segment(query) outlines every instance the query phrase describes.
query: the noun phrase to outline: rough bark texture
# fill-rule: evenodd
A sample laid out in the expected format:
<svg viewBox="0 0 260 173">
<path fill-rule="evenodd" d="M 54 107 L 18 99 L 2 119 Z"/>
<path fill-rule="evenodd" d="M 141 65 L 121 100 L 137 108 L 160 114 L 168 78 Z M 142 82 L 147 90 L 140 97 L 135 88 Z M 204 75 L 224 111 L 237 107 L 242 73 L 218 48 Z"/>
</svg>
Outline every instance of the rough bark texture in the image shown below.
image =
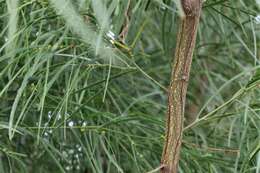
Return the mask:
<svg viewBox="0 0 260 173">
<path fill-rule="evenodd" d="M 164 166 L 161 170 L 162 173 L 177 173 L 178 169 L 178 165 L 182 140 L 183 121 L 185 104 L 186 95 L 192 58 L 194 48 L 196 39 L 197 28 L 199 21 L 201 10 L 202 4 L 202 0 L 181 0 L 182 5 L 185 16 L 181 20 L 177 41 L 175 52 L 174 62 L 173 62 L 171 78 L 168 96 L 168 108 L 166 130 L 166 140 L 164 145 L 164 149 L 161 162 Z"/>
</svg>

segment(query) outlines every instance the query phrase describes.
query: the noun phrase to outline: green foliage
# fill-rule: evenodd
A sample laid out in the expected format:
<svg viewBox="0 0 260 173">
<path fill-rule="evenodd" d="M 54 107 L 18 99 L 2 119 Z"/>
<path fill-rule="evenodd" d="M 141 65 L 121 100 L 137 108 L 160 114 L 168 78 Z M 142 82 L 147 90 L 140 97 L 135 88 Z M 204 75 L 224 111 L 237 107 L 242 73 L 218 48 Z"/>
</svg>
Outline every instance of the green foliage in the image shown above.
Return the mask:
<svg viewBox="0 0 260 173">
<path fill-rule="evenodd" d="M 94 172 L 103 173 L 125 172 L 142 173 L 159 167 L 164 137 L 167 96 L 166 89 L 168 85 L 172 59 L 178 26 L 178 9 L 173 0 L 131 0 L 130 5 L 128 0 L 106 0 L 102 1 L 92 0 L 40 0 L 0 0 L 0 154 L 0 172 L 26 173 L 31 172 L 47 173 L 68 172 L 79 173 Z M 183 148 L 181 155 L 180 172 L 186 173 L 225 172 L 258 173 L 260 169 L 260 102 L 259 98 L 260 64 L 260 34 L 260 26 L 255 17 L 260 15 L 258 1 L 252 0 L 208 0 L 204 3 L 188 91 Z"/>
</svg>

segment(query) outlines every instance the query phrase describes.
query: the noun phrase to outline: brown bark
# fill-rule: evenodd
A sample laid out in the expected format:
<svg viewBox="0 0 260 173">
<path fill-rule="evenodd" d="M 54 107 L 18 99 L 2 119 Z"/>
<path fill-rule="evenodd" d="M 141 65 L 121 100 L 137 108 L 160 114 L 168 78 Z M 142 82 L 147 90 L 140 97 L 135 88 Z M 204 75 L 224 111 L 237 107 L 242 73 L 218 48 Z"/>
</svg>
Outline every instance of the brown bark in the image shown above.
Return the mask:
<svg viewBox="0 0 260 173">
<path fill-rule="evenodd" d="M 196 38 L 197 29 L 199 21 L 202 5 L 202 0 L 181 0 L 182 5 L 185 16 L 181 19 L 175 52 L 174 62 L 173 62 L 171 78 L 169 90 L 168 95 L 168 107 L 166 127 L 166 136 L 162 158 L 161 163 L 164 167 L 161 170 L 162 173 L 177 173 L 181 147 L 182 139 L 183 121 L 186 95 L 189 77 L 190 69 Z"/>
</svg>

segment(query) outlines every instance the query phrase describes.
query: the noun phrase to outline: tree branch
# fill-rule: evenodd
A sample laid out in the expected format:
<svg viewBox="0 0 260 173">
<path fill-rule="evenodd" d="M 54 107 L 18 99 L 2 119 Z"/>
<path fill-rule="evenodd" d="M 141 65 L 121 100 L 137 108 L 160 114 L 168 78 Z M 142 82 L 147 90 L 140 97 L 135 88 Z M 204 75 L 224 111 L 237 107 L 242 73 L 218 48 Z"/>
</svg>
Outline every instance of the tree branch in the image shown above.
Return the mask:
<svg viewBox="0 0 260 173">
<path fill-rule="evenodd" d="M 164 149 L 161 162 L 162 165 L 166 165 L 161 172 L 164 173 L 177 173 L 178 169 L 178 164 L 180 156 L 180 152 L 182 140 L 183 120 L 184 114 L 185 102 L 188 83 L 189 79 L 190 69 L 196 39 L 197 31 L 202 5 L 202 0 L 181 0 L 182 7 L 185 15 L 181 20 L 179 31 L 177 38 L 174 61 L 172 67 L 172 71 L 170 85 L 168 95 L 168 108 L 166 130 L 166 140 L 164 145 Z"/>
</svg>

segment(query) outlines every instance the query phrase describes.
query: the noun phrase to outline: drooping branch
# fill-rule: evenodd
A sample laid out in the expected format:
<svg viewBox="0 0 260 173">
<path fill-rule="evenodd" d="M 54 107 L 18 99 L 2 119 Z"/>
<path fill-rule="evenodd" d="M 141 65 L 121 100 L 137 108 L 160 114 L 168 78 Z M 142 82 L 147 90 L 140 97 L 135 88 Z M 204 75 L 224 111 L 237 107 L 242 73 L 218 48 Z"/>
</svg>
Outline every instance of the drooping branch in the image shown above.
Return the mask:
<svg viewBox="0 0 260 173">
<path fill-rule="evenodd" d="M 166 126 L 166 136 L 162 158 L 161 163 L 164 167 L 161 170 L 162 173 L 177 173 L 178 169 L 178 165 L 180 156 L 180 152 L 182 141 L 182 137 L 183 125 L 185 102 L 187 89 L 189 78 L 190 70 L 195 43 L 196 39 L 197 31 L 202 5 L 202 0 L 181 0 L 181 4 L 185 15 L 181 20 L 178 34 L 173 65 L 172 66 L 172 71 L 169 90 L 168 95 L 168 108 Z"/>
</svg>

